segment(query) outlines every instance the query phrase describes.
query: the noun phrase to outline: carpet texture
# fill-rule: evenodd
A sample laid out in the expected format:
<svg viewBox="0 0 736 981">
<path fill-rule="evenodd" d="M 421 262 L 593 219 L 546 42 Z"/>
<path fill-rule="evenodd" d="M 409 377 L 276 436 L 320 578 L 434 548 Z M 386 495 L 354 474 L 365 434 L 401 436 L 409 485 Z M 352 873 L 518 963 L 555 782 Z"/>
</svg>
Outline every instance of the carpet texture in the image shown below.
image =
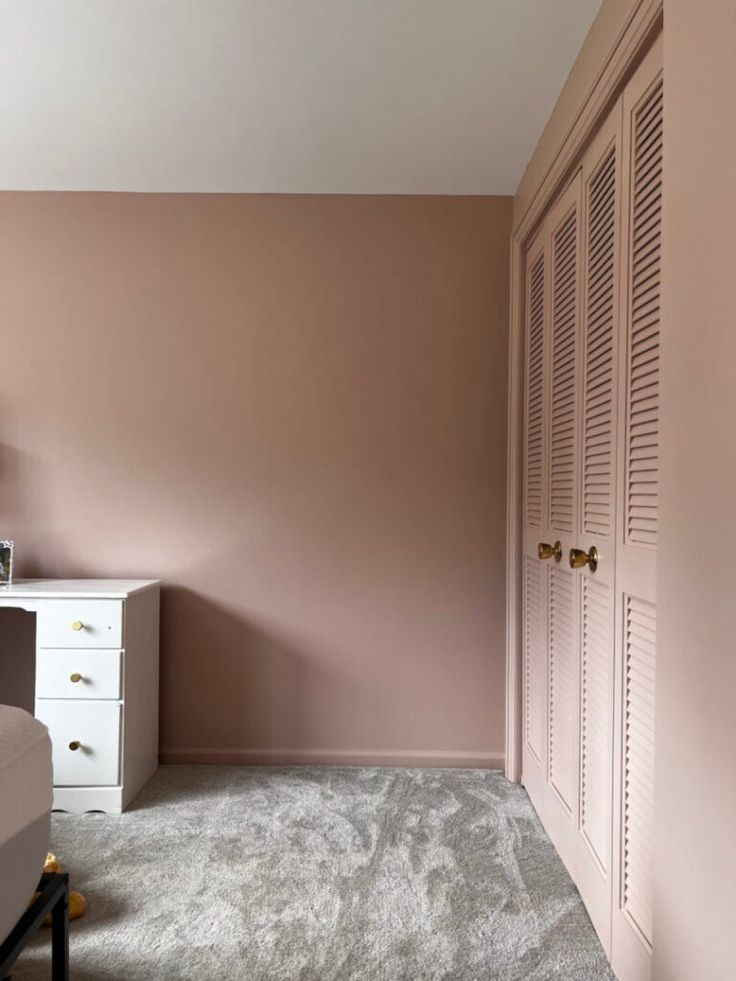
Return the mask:
<svg viewBox="0 0 736 981">
<path fill-rule="evenodd" d="M 86 893 L 90 912 L 71 926 L 72 981 L 369 981 L 612 981 L 613 977 L 577 892 L 543 830 L 524 790 L 491 771 L 454 769 L 165 767 L 157 774 L 125 815 L 54 815 L 51 846 L 71 875 L 72 887 Z M 15 966 L 16 981 L 47 981 L 49 940 L 46 930 Z"/>
</svg>

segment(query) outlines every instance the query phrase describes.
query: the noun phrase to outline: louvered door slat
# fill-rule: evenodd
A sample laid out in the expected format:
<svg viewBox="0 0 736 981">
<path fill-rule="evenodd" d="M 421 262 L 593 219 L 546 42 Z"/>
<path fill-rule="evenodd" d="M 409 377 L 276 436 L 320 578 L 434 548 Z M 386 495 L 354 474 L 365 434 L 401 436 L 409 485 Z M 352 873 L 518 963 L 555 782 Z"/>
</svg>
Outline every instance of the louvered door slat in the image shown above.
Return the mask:
<svg viewBox="0 0 736 981">
<path fill-rule="evenodd" d="M 554 231 L 552 238 L 552 360 L 550 430 L 550 525 L 555 531 L 571 533 L 574 529 L 576 484 L 577 369 L 578 341 L 577 337 L 579 248 L 578 243 L 578 209 L 574 207 Z"/>
<path fill-rule="evenodd" d="M 544 333 L 545 311 L 545 280 L 544 253 L 540 253 L 533 263 L 529 274 L 527 332 L 526 428 L 525 449 L 525 519 L 528 526 L 541 529 L 544 518 L 542 501 L 543 489 L 544 423 Z"/>
<path fill-rule="evenodd" d="M 662 183 L 662 81 L 655 85 L 634 114 L 632 140 L 632 189 L 630 225 L 630 268 L 629 353 L 627 399 L 628 411 L 625 495 L 626 541 L 632 545 L 656 546 L 658 531 L 659 402 L 659 348 Z"/>
<path fill-rule="evenodd" d="M 581 827 L 603 872 L 610 868 L 611 853 L 611 761 L 613 715 L 612 692 L 613 657 L 613 605 L 611 588 L 607 583 L 585 578 L 583 582 L 582 603 L 583 627 L 581 697 Z"/>
<path fill-rule="evenodd" d="M 610 539 L 613 527 L 613 511 L 615 392 L 615 370 L 614 349 L 617 324 L 615 318 L 615 255 L 617 222 L 616 175 L 616 147 L 612 146 L 596 169 L 588 186 L 586 206 L 587 238 L 584 325 L 584 368 L 582 508 L 583 532 Z"/>
<path fill-rule="evenodd" d="M 546 617 L 545 608 L 545 570 L 537 560 L 524 556 L 524 597 L 523 616 L 524 638 L 524 713 L 525 741 L 537 761 L 541 761 L 544 742 L 545 712 L 546 635 L 545 624 Z"/>
<path fill-rule="evenodd" d="M 577 690 L 576 623 L 575 578 L 572 573 L 561 568 L 555 568 L 550 571 L 549 614 L 549 766 L 550 781 L 569 810 L 573 809 L 575 788 L 577 781 Z"/>
<path fill-rule="evenodd" d="M 656 641 L 656 610 L 652 604 L 628 595 L 625 600 L 624 664 L 625 668 L 624 735 L 624 789 L 623 864 L 623 907 L 645 939 L 650 943 L 652 938 L 652 884 L 651 845 L 653 834 Z"/>
</svg>

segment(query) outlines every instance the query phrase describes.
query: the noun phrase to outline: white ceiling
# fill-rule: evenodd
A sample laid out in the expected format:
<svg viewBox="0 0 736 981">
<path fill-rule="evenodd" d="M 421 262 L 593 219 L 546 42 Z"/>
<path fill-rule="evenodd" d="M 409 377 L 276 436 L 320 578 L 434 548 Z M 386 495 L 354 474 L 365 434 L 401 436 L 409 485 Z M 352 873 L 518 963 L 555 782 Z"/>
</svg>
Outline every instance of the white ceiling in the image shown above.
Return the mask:
<svg viewBox="0 0 736 981">
<path fill-rule="evenodd" d="M 513 194 L 601 0 L 0 0 L 0 189 L 481 194 Z"/>
</svg>

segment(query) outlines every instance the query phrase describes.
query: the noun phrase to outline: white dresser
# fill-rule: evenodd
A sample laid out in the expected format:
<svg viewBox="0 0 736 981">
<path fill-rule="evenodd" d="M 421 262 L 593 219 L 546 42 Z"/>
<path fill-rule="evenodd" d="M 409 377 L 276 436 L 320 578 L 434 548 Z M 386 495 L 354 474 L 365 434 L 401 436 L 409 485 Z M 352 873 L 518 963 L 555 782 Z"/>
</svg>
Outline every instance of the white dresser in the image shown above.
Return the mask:
<svg viewBox="0 0 736 981">
<path fill-rule="evenodd" d="M 53 746 L 54 808 L 77 813 L 92 810 L 121 813 L 158 769 L 159 580 L 22 580 L 0 588 L 0 608 L 19 608 L 36 613 L 36 656 L 35 715 L 49 727 Z"/>
</svg>

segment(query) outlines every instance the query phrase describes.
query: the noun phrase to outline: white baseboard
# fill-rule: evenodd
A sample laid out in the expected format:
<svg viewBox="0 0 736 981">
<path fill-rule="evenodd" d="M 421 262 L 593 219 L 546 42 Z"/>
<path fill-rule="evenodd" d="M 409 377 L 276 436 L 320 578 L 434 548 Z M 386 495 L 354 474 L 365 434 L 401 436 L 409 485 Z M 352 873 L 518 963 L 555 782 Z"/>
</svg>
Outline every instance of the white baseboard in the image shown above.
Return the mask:
<svg viewBox="0 0 736 981">
<path fill-rule="evenodd" d="M 424 751 L 404 750 L 257 749 L 229 748 L 164 747 L 160 751 L 160 762 L 172 764 L 222 764 L 282 766 L 289 765 L 331 765 L 354 766 L 414 767 L 441 767 L 503 769 L 505 760 L 503 752 Z"/>
</svg>

